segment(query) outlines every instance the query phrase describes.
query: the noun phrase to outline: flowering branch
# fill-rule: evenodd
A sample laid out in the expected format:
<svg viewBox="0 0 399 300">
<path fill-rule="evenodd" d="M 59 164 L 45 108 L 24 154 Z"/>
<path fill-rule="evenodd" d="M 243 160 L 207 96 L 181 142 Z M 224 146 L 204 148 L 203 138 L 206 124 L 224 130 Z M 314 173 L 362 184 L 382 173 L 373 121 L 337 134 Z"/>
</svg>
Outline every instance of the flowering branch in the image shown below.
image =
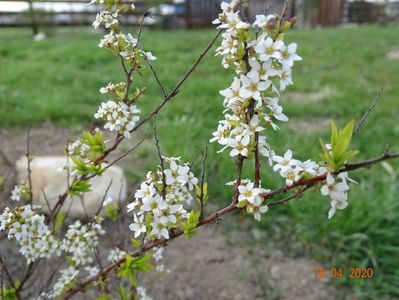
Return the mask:
<svg viewBox="0 0 399 300">
<path fill-rule="evenodd" d="M 118 290 L 145 298 L 143 288 L 138 286 L 136 273 L 149 271 L 153 266 L 150 262 L 153 254 L 155 262 L 159 260 L 159 253 L 168 242 L 183 234 L 189 239 L 196 234 L 198 227 L 217 222 L 220 217 L 235 210 L 244 209 L 258 221 L 270 207 L 280 205 L 299 198 L 313 187 L 330 198 L 329 219 L 340 209 L 347 208 L 350 178 L 347 173 L 382 161 L 399 157 L 399 153 L 385 152 L 382 156 L 354 164 L 347 163 L 358 153 L 349 149 L 353 134 L 357 132 L 379 99 L 381 91 L 354 130 L 354 119 L 340 130 L 332 121 L 330 143 L 321 142 L 323 152 L 319 164 L 309 159 L 303 162 L 294 158 L 290 148 L 280 157 L 271 148 L 267 129 L 280 130 L 276 121 L 289 121 L 280 104 L 280 93 L 292 84 L 292 67 L 303 58 L 296 54 L 297 43 L 285 44 L 285 33 L 295 24 L 295 19 L 285 20 L 288 5 L 286 1 L 281 15 L 258 15 L 252 25 L 248 19 L 248 0 L 225 2 L 221 4 L 222 11 L 214 22 L 218 27 L 217 34 L 168 94 L 151 63 L 157 57 L 143 50 L 141 43 L 144 21 L 148 14 L 142 17 L 137 37 L 122 32 L 118 22 L 118 15 L 134 10 L 134 4 L 128 7 L 119 0 L 90 0 L 103 8 L 92 25 L 96 28 L 102 25 L 110 31 L 100 41 L 99 47 L 108 49 L 117 55 L 126 78 L 125 82 L 111 83 L 99 90 L 103 94 L 111 94 L 113 98 L 101 104 L 93 117 L 104 121 L 104 128 L 117 133 L 111 146 L 107 147 L 102 131 L 98 128 L 83 133 L 81 138 L 67 145 L 67 191 L 59 196 L 50 213 L 50 220 L 36 212 L 36 206 L 6 207 L 0 216 L 0 230 L 8 230 L 8 239 L 15 239 L 19 244 L 21 253 L 27 260 L 27 270 L 15 290 L 15 297 L 19 299 L 25 284 L 35 271 L 41 260 L 62 255 L 68 257 L 68 268 L 60 270 L 61 275 L 51 289 L 41 293 L 38 299 L 70 298 L 87 287 L 91 283 L 99 284 L 108 293 L 106 280 L 112 271 L 118 269 L 117 277 L 128 278 L 134 287 L 127 292 L 119 283 Z M 229 88 L 219 91 L 224 99 L 224 119 L 220 121 L 211 141 L 224 146 L 219 152 L 229 148 L 229 155 L 235 159 L 236 167 L 235 180 L 226 184 L 235 187 L 231 204 L 204 218 L 204 206 L 209 196 L 205 179 L 206 149 L 203 155 L 200 182 L 194 174 L 191 164 L 182 162 L 181 157 L 166 157 L 161 152 L 156 124 L 157 114 L 179 91 L 221 34 L 222 41 L 215 54 L 222 56 L 222 67 L 234 69 L 234 79 Z M 108 186 L 95 216 L 85 224 L 78 221 L 68 225 L 66 232 L 62 231 L 65 215 L 60 213 L 68 196 L 78 196 L 88 219 L 82 196 L 92 188 L 89 179 L 101 175 L 111 166 L 136 149 L 143 140 L 111 162 L 106 159 L 121 143 L 153 117 L 154 141 L 160 162 L 155 171 L 149 171 L 127 206 L 127 212 L 132 214 L 132 222 L 129 227 L 135 237 L 130 240 L 136 250 L 131 252 L 128 246 L 116 248 L 109 253 L 110 264 L 105 267 L 99 258 L 99 236 L 105 234 L 102 225 L 103 217 L 99 215 L 103 207 L 106 216 L 114 220 L 118 218 L 119 207 L 112 204 L 113 199 L 107 196 L 112 180 Z M 137 87 L 134 95 L 129 96 L 134 74 L 141 76 L 141 68 L 145 60 L 164 98 L 153 111 L 142 119 L 137 105 L 146 88 Z M 285 185 L 275 190 L 261 188 L 261 156 L 267 158 L 271 169 L 285 179 Z M 18 201 L 25 196 L 27 200 L 32 199 L 32 183 L 16 186 L 12 192 L 11 200 Z M 253 179 L 242 179 L 243 163 L 254 157 Z M 188 206 L 193 199 L 194 189 L 199 203 L 199 212 Z M 296 192 L 280 200 L 270 201 L 274 196 L 286 193 L 291 190 Z M 27 137 L 28 172 L 30 177 L 29 131 Z M 73 164 L 70 172 L 68 161 L 70 157 Z M 79 275 L 84 269 L 87 273 L 83 277 Z M 11 288 L 17 284 L 11 282 Z"/>
<path fill-rule="evenodd" d="M 270 199 L 276 195 L 281 194 L 298 187 L 304 187 L 300 192 L 281 200 L 269 203 L 268 206 L 275 206 L 284 204 L 293 199 L 297 199 L 298 195 L 302 195 L 306 191 L 312 186 L 326 179 L 327 174 L 316 176 L 306 180 L 301 181 L 291 185 L 286 185 L 278 189 L 262 194 L 263 199 Z M 123 257 L 122 259 L 105 267 L 102 272 L 95 276 L 89 277 L 83 280 L 74 288 L 68 291 L 64 296 L 64 300 L 70 299 L 75 294 L 83 290 L 89 284 L 101 278 L 106 276 L 115 269 L 119 267 L 125 260 Z M 393 153 L 387 152 L 380 156 L 354 164 L 348 164 L 341 170 L 336 173 L 338 174 L 344 172 L 357 170 L 363 168 L 368 168 L 373 165 L 383 161 L 392 159 L 399 158 L 399 152 Z M 146 243 L 142 248 L 142 250 L 137 250 L 128 254 L 132 257 L 136 257 L 156 247 L 162 246 L 174 239 L 184 234 L 183 229 L 178 229 L 174 231 L 174 235 L 168 239 L 159 239 Z M 220 217 L 237 209 L 236 203 L 231 203 L 231 204 L 214 213 L 197 223 L 196 227 L 200 227 L 207 224 L 210 224 Z"/>
</svg>

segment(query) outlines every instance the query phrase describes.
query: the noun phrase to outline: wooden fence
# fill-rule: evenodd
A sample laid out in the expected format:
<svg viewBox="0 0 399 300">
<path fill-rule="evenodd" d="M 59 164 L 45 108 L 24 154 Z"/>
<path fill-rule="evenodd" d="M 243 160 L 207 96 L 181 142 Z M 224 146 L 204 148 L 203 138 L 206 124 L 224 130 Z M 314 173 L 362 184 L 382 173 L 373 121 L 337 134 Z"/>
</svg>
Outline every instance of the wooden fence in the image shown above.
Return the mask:
<svg viewBox="0 0 399 300">
<path fill-rule="evenodd" d="M 164 1 L 162 5 L 168 5 L 173 10 L 166 15 L 161 14 L 161 6 L 155 6 L 151 7 L 148 1 L 140 0 L 142 1 L 125 1 L 124 3 L 129 4 L 134 3 L 136 7 L 134 14 L 120 17 L 120 22 L 125 25 L 137 24 L 141 15 L 146 11 L 150 10 L 155 18 L 147 20 L 147 25 L 153 25 L 181 27 L 197 27 L 210 26 L 212 21 L 215 19 L 220 11 L 220 4 L 223 0 L 187 0 L 180 4 L 175 4 L 171 1 Z M 63 26 L 86 25 L 91 24 L 97 12 L 96 6 L 87 6 L 88 0 L 32 0 L 34 15 L 34 21 L 40 25 L 45 26 L 49 26 L 58 25 Z M 267 9 L 269 13 L 280 13 L 282 9 L 284 0 L 251 0 L 249 8 L 250 19 L 253 20 L 256 14 L 264 13 Z M 0 26 L 31 26 L 32 22 L 32 15 L 28 9 L 24 12 L 0 12 Z M 56 10 L 51 10 L 47 5 L 53 5 L 55 8 L 57 4 L 61 4 L 65 7 L 69 5 L 68 9 Z M 30 1 L 22 0 L 10 0 L 16 3 L 27 3 Z M 0 0 L 0 3 L 4 1 Z"/>
<path fill-rule="evenodd" d="M 72 26 L 87 25 L 92 23 L 98 11 L 97 7 L 86 4 L 90 1 L 80 0 L 32 0 L 31 3 L 32 6 L 23 11 L 8 12 L 0 12 L 0 26 L 18 27 L 21 26 L 32 26 L 32 22 L 36 23 L 40 26 L 52 26 L 56 25 L 63 26 Z M 125 25 L 137 24 L 139 22 L 140 18 L 148 9 L 146 1 L 124 1 L 125 4 L 135 4 L 136 8 L 135 13 L 119 17 L 120 22 Z M 29 1 L 23 0 L 11 0 L 12 2 L 19 3 L 29 3 Z M 148 26 L 155 22 L 148 18 Z M 156 11 L 153 15 L 157 15 Z"/>
<path fill-rule="evenodd" d="M 155 18 L 147 18 L 146 25 L 156 25 L 164 27 L 184 27 L 191 28 L 207 26 L 211 26 L 211 22 L 215 19 L 220 11 L 220 4 L 223 0 L 187 0 L 175 5 L 172 0 L 163 1 L 161 5 L 149 4 L 155 2 L 143 0 L 133 1 L 127 0 L 123 3 L 129 4 L 134 3 L 137 9 L 134 14 L 120 17 L 120 22 L 124 25 L 136 25 L 145 11 L 150 10 Z M 50 26 L 59 25 L 63 26 L 86 25 L 91 24 L 98 9 L 94 6 L 87 6 L 88 0 L 8 0 L 18 3 L 32 3 L 34 14 L 30 13 L 28 8 L 25 12 L 0 12 L 0 26 L 31 26 L 35 22 L 40 26 Z M 337 26 L 343 21 L 360 23 L 378 21 L 383 10 L 381 5 L 374 5 L 364 1 L 349 2 L 344 0 L 293 0 L 288 13 L 288 17 L 295 15 L 298 16 L 298 26 L 303 27 L 326 26 Z M 256 14 L 269 13 L 281 13 L 285 0 L 249 0 L 249 17 L 252 22 Z M 68 8 L 53 10 L 43 5 L 50 5 L 62 4 Z M 161 12 L 161 7 L 169 6 L 167 16 Z M 395 6 L 391 11 L 398 12 L 399 8 Z M 6 0 L 0 0 L 1 3 Z"/>
</svg>

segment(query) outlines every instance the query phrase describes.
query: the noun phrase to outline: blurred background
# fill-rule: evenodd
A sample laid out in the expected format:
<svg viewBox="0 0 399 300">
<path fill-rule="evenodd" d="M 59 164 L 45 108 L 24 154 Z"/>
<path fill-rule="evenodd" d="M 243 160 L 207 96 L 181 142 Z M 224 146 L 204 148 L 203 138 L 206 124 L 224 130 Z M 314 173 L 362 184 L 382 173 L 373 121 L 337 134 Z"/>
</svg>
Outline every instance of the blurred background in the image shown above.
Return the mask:
<svg viewBox="0 0 399 300">
<path fill-rule="evenodd" d="M 309 192 L 302 200 L 269 210 L 259 224 L 243 214 L 225 217 L 216 231 L 210 228 L 203 238 L 194 239 L 189 245 L 183 240 L 167 248 L 166 264 L 171 270 L 149 291 L 158 299 L 399 299 L 399 205 L 398 162 L 388 161 L 369 170 L 357 171 L 351 175 L 359 184 L 351 189 L 348 209 L 337 212 L 332 220 L 326 219 L 330 201 L 316 192 Z M 304 59 L 295 66 L 293 73 L 294 85 L 281 95 L 281 102 L 290 121 L 281 125 L 280 132 L 268 132 L 269 141 L 279 155 L 289 147 L 300 160 L 319 159 L 319 138 L 329 139 L 329 123 L 332 118 L 341 126 L 353 118 L 360 119 L 380 89 L 384 88 L 381 101 L 353 142 L 353 148 L 360 150 L 359 160 L 380 155 L 389 144 L 393 152 L 399 150 L 399 1 L 294 0 L 290 6 L 289 15 L 298 17 L 296 27 L 287 34 L 286 41 L 298 43 L 298 53 Z M 105 32 L 90 27 L 98 9 L 79 0 L 7 1 L 0 0 L 0 148 L 13 160 L 24 154 L 26 146 L 25 128 L 32 128 L 32 155 L 62 155 L 66 138 L 76 138 L 80 131 L 89 127 L 99 103 L 108 99 L 97 92 L 101 86 L 123 80 L 117 58 L 96 46 Z M 185 161 L 194 161 L 194 170 L 200 171 L 200 153 L 207 145 L 210 155 L 206 163 L 210 197 L 209 212 L 228 203 L 233 191 L 224 184 L 233 179 L 235 164 L 227 153 L 217 154 L 218 146 L 207 142 L 222 116 L 223 105 L 218 91 L 230 85 L 234 74 L 220 66 L 220 59 L 210 52 L 173 101 L 167 105 L 158 120 L 161 145 L 165 154 L 171 156 L 182 156 Z M 176 0 L 172 1 L 134 1 L 136 13 L 120 19 L 127 32 L 137 33 L 137 22 L 145 11 L 151 11 L 152 17 L 146 19 L 142 47 L 158 56 L 154 66 L 166 88 L 170 90 L 216 34 L 210 23 L 219 13 L 220 0 Z M 146 172 L 158 165 L 155 149 L 152 145 L 152 129 L 149 123 L 131 143 L 144 136 L 150 141 L 121 163 L 133 191 Z M 135 77 L 134 85 L 147 87 L 146 94 L 139 105 L 145 116 L 163 99 L 149 70 L 145 69 L 141 77 Z M 281 0 L 249 0 L 250 19 L 261 13 L 280 13 L 284 4 Z M 264 187 L 273 188 L 282 186 L 283 180 L 271 172 L 265 159 L 262 163 L 262 182 Z M 375 271 L 373 279 L 348 279 L 349 268 L 371 267 Z M 346 273 L 343 278 L 331 279 L 329 274 L 332 267 L 342 267 Z M 327 275 L 317 279 L 314 270 L 324 268 Z M 7 164 L 0 159 L 0 175 L 5 176 Z M 251 173 L 250 168 L 243 170 L 248 177 Z"/>
</svg>

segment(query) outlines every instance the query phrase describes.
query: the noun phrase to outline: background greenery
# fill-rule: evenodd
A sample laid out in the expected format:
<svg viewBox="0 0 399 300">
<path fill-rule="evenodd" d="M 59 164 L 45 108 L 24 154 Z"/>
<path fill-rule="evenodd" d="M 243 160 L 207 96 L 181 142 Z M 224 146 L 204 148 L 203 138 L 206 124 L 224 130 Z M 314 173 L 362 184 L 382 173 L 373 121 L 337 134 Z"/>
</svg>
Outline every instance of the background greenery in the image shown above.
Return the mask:
<svg viewBox="0 0 399 300">
<path fill-rule="evenodd" d="M 294 68 L 294 86 L 287 90 L 305 93 L 330 90 L 321 101 L 300 101 L 286 93 L 282 93 L 282 103 L 293 125 L 281 124 L 281 132 L 268 132 L 270 142 L 279 155 L 289 147 L 299 159 L 318 158 L 319 148 L 318 137 L 327 140 L 329 128 L 322 120 L 334 118 L 341 126 L 354 117 L 359 119 L 380 88 L 384 87 L 383 99 L 360 132 L 354 139 L 352 147 L 361 151 L 359 159 L 380 155 L 388 143 L 393 150 L 398 150 L 399 122 L 399 61 L 388 60 L 385 54 L 398 48 L 399 33 L 396 27 L 362 27 L 357 28 L 295 31 L 286 36 L 288 41 L 296 41 L 299 45 L 299 54 L 305 59 Z M 337 212 L 332 220 L 326 220 L 330 202 L 318 193 L 310 192 L 301 200 L 282 207 L 273 208 L 263 218 L 259 226 L 263 235 L 257 236 L 256 242 L 267 245 L 273 241 L 285 245 L 300 243 L 307 253 L 288 251 L 287 255 L 305 255 L 318 259 L 326 267 L 356 267 L 373 266 L 376 276 L 370 280 L 361 279 L 341 280 L 360 296 L 366 298 L 399 298 L 399 211 L 398 162 L 390 162 L 388 166 L 376 166 L 371 169 L 353 173 L 352 177 L 360 183 L 350 193 L 350 205 L 346 210 Z M 73 31 L 60 31 L 54 36 L 40 42 L 32 42 L 29 31 L 24 29 L 0 29 L 0 127 L 7 128 L 18 126 L 33 126 L 48 122 L 67 127 L 82 128 L 91 122 L 93 114 L 100 101 L 107 99 L 98 93 L 99 88 L 111 81 L 117 82 L 123 79 L 118 62 L 112 54 L 97 47 L 101 33 L 78 28 Z M 223 184 L 233 179 L 234 163 L 227 153 L 217 154 L 218 145 L 208 145 L 208 140 L 222 115 L 222 99 L 218 94 L 219 90 L 228 86 L 233 78 L 232 70 L 222 70 L 219 58 L 210 53 L 174 99 L 166 107 L 158 119 L 163 151 L 172 156 L 182 155 L 186 160 L 192 160 L 205 146 L 209 146 L 208 175 L 212 200 L 221 206 L 229 201 L 232 191 Z M 154 64 L 164 85 L 169 89 L 192 63 L 215 33 L 211 30 L 201 31 L 145 31 L 143 45 L 159 58 Z M 148 70 L 143 70 L 143 78 L 138 78 L 136 84 L 147 87 L 146 97 L 141 100 L 140 107 L 147 113 L 161 101 L 160 93 Z M 282 179 L 272 173 L 264 160 L 262 179 L 265 187 L 278 187 L 283 183 Z M 156 154 L 143 149 L 139 155 L 149 158 L 142 169 L 155 168 Z M 298 122 L 309 123 L 313 129 L 309 132 L 295 127 Z M 146 126 L 141 134 L 151 136 L 151 126 Z M 244 172 L 250 177 L 249 167 Z"/>
</svg>

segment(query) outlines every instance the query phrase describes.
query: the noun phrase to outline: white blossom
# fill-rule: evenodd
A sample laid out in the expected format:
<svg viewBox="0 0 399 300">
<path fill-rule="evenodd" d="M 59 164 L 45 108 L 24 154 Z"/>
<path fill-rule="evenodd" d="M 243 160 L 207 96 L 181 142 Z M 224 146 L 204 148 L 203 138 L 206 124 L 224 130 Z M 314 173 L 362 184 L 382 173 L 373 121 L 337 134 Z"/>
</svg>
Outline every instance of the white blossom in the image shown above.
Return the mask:
<svg viewBox="0 0 399 300">
<path fill-rule="evenodd" d="M 147 229 L 144 223 L 144 215 L 136 216 L 138 215 L 134 214 L 134 223 L 133 223 L 129 225 L 129 229 L 131 230 L 135 233 L 133 237 L 138 238 L 141 234 L 146 232 L 147 230 Z"/>
<path fill-rule="evenodd" d="M 136 123 L 140 118 L 137 114 L 141 111 L 133 104 L 129 106 L 122 102 L 117 102 L 112 100 L 106 101 L 108 102 L 103 102 L 99 108 L 94 116 L 97 119 L 101 119 L 106 121 L 104 128 L 111 131 L 115 131 L 119 132 L 124 135 L 125 138 L 130 138 L 131 136 L 130 131 L 135 127 Z"/>
</svg>

